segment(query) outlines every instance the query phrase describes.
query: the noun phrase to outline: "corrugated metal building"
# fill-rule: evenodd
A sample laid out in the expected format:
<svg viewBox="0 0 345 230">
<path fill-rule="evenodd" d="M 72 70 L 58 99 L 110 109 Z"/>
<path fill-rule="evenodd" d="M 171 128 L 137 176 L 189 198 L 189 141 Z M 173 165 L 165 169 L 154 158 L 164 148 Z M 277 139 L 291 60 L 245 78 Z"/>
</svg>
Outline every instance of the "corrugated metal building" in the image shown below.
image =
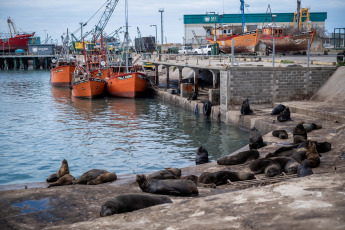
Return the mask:
<svg viewBox="0 0 345 230">
<path fill-rule="evenodd" d="M 206 36 L 210 33 L 210 29 L 216 24 L 225 24 L 231 27 L 240 27 L 242 24 L 242 14 L 229 14 L 217 15 L 211 14 L 199 14 L 195 15 L 184 15 L 184 43 L 190 43 L 197 44 L 196 38 L 201 43 L 206 43 Z M 254 13 L 252 14 L 245 14 L 245 23 L 249 31 L 257 28 L 262 28 L 263 24 L 267 25 L 272 19 L 270 14 L 260 13 Z M 271 13 L 276 16 L 274 20 L 275 25 L 284 27 L 293 25 L 294 13 Z M 311 27 L 318 27 L 325 28 L 325 21 L 327 18 L 327 12 L 309 12 L 310 19 L 310 23 Z"/>
</svg>

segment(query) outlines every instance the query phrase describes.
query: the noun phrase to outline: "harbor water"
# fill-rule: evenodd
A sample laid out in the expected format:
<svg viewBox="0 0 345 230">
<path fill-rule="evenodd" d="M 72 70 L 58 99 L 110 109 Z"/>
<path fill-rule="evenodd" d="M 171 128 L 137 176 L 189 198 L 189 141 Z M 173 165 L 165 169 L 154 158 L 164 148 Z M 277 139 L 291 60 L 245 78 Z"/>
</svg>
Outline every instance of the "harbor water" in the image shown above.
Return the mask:
<svg viewBox="0 0 345 230">
<path fill-rule="evenodd" d="M 51 87 L 49 82 L 50 72 L 45 70 L 0 71 L 0 185 L 36 182 L 43 182 L 51 174 L 59 170 L 63 158 L 69 162 L 70 174 L 77 178 L 86 171 L 96 168 L 115 172 L 119 175 L 153 172 L 168 167 L 183 167 L 195 165 L 195 156 L 197 148 L 201 145 L 207 149 L 212 161 L 229 154 L 248 143 L 249 132 L 235 127 L 211 121 L 203 115 L 198 115 L 157 99 L 150 98 L 140 99 L 113 98 L 107 97 L 90 100 L 72 98 L 69 88 L 57 88 Z"/>
</svg>

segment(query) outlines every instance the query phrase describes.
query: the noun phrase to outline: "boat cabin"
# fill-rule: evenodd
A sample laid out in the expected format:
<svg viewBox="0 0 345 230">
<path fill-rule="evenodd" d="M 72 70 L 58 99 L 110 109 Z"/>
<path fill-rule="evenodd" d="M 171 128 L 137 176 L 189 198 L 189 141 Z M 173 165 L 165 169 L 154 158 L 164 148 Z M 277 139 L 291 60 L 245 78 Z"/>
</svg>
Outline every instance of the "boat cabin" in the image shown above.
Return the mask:
<svg viewBox="0 0 345 230">
<path fill-rule="evenodd" d="M 233 29 L 229 26 L 225 25 L 221 26 L 217 26 L 216 30 L 213 26 L 212 30 L 211 28 L 211 33 L 210 35 L 214 36 L 215 32 L 216 31 L 217 38 L 221 38 L 226 37 L 233 35 L 232 30 Z"/>
<path fill-rule="evenodd" d="M 263 28 L 262 34 L 265 35 L 270 35 L 274 37 L 279 37 L 283 36 L 283 28 L 279 27 L 267 27 Z"/>
</svg>

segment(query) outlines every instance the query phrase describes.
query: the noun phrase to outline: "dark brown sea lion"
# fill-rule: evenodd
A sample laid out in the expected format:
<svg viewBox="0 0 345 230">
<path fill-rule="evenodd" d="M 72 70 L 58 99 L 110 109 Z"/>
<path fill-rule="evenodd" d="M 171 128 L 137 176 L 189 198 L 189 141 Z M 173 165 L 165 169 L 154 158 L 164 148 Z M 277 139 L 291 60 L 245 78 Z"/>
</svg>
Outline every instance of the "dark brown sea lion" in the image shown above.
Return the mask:
<svg viewBox="0 0 345 230">
<path fill-rule="evenodd" d="M 301 163 L 306 157 L 306 153 L 305 148 L 301 148 L 297 146 L 299 145 L 295 145 L 287 147 L 282 147 L 278 149 L 274 152 L 272 153 L 268 153 L 265 157 L 265 158 L 280 157 L 289 157 L 295 160 L 299 163 Z"/>
<path fill-rule="evenodd" d="M 257 174 L 264 173 L 265 170 L 267 166 L 271 165 L 272 164 L 276 164 L 269 158 L 259 158 L 249 163 L 249 166 L 250 170 L 254 172 L 254 174 Z"/>
<path fill-rule="evenodd" d="M 295 128 L 293 130 L 293 134 L 294 144 L 297 144 L 307 141 L 307 132 L 304 128 L 303 123 L 302 121 L 301 123 L 297 124 Z"/>
<path fill-rule="evenodd" d="M 74 184 L 86 184 L 90 181 L 94 180 L 101 174 L 106 173 L 110 173 L 107 170 L 93 169 L 86 172 L 81 176 L 77 179 L 72 182 Z"/>
<path fill-rule="evenodd" d="M 258 151 L 256 150 L 250 150 L 248 151 L 238 152 L 238 153 L 223 157 L 217 160 L 217 163 L 220 165 L 235 165 L 244 163 L 249 160 L 258 159 L 259 157 L 260 156 Z"/>
<path fill-rule="evenodd" d="M 171 199 L 169 197 L 156 195 L 154 196 L 142 194 L 122 194 L 124 195 L 119 195 L 104 202 L 101 208 L 100 215 L 101 217 L 108 216 L 115 214 L 130 212 L 141 209 L 149 207 L 156 205 L 168 203 L 172 203 Z"/>
<path fill-rule="evenodd" d="M 60 167 L 60 168 L 57 173 L 54 173 L 49 176 L 46 180 L 48 182 L 55 182 L 61 177 L 67 174 L 69 174 L 69 168 L 67 160 L 63 159 L 62 163 Z"/>
<path fill-rule="evenodd" d="M 304 160 L 300 165 L 298 168 L 297 172 L 297 176 L 300 177 L 309 176 L 307 175 L 312 175 L 313 173 L 313 172 L 310 166 L 309 165 L 308 160 Z"/>
<path fill-rule="evenodd" d="M 250 132 L 249 147 L 251 150 L 254 149 L 263 148 L 261 147 L 267 146 L 267 143 L 263 141 L 263 139 L 261 134 L 255 127 L 253 128 L 252 128 Z"/>
<path fill-rule="evenodd" d="M 143 192 L 158 194 L 170 195 L 181 196 L 188 196 L 192 195 L 194 196 L 198 195 L 198 191 L 197 186 L 193 182 L 188 180 L 172 179 L 161 180 L 155 179 L 148 179 L 145 174 L 140 174 L 136 176 L 136 181 L 138 182 L 139 186 Z"/>
<path fill-rule="evenodd" d="M 208 153 L 208 151 L 204 148 L 201 146 L 200 146 L 197 151 L 196 157 L 195 162 L 196 160 L 196 165 L 207 163 L 209 162 Z"/>
<path fill-rule="evenodd" d="M 331 149 L 331 143 L 327 142 L 316 142 L 316 148 L 320 156 L 320 153 L 324 153 L 330 151 Z"/>
<path fill-rule="evenodd" d="M 55 186 L 71 185 L 73 180 L 75 180 L 75 179 L 72 175 L 68 174 L 65 175 L 61 177 L 55 182 L 52 183 L 48 185 L 48 188 Z"/>
<path fill-rule="evenodd" d="M 311 168 L 315 168 L 319 166 L 320 164 L 320 157 L 318 152 L 317 151 L 315 142 L 311 141 L 309 141 L 306 150 L 306 158 L 308 162 L 308 164 Z"/>
<path fill-rule="evenodd" d="M 314 123 L 303 123 L 303 125 L 304 129 L 308 132 L 311 132 L 313 130 L 320 129 L 323 127 L 320 125 L 318 125 Z"/>
<path fill-rule="evenodd" d="M 250 108 L 249 101 L 250 100 L 247 99 L 243 100 L 243 101 L 241 109 L 241 115 L 249 115 L 253 114 L 253 112 Z"/>
<path fill-rule="evenodd" d="M 271 115 L 278 115 L 283 112 L 286 107 L 282 104 L 280 104 L 272 110 Z"/>
<path fill-rule="evenodd" d="M 214 173 L 208 172 L 204 172 L 199 176 L 198 183 L 209 184 L 214 184 L 217 186 L 225 184 L 227 184 L 228 180 L 232 181 L 230 182 L 246 180 L 250 180 L 255 178 L 253 173 L 243 172 L 220 171 L 219 171 L 217 172 L 212 172 Z"/>
<path fill-rule="evenodd" d="M 270 159 L 279 164 L 285 173 L 290 174 L 296 174 L 297 172 L 298 166 L 300 165 L 297 161 L 292 158 L 288 157 L 272 157 L 274 158 L 270 158 Z"/>
<path fill-rule="evenodd" d="M 274 130 L 272 133 L 273 136 L 276 137 L 277 137 L 281 139 L 287 139 L 288 137 L 288 133 L 284 130 Z"/>
<path fill-rule="evenodd" d="M 266 167 L 264 172 L 267 177 L 273 177 L 281 174 L 282 172 L 282 166 L 281 168 L 280 164 L 276 163 L 271 163 L 273 164 L 270 164 Z"/>
<path fill-rule="evenodd" d="M 284 112 L 279 113 L 281 114 L 277 116 L 277 119 L 279 122 L 292 121 L 291 117 L 290 116 L 290 111 L 288 107 L 287 107 L 282 111 Z"/>
<path fill-rule="evenodd" d="M 108 172 L 110 173 L 105 173 L 101 174 L 95 179 L 88 182 L 87 181 L 87 185 L 96 185 L 109 182 L 115 181 L 117 179 L 117 175 L 113 172 L 112 173 Z"/>
<path fill-rule="evenodd" d="M 195 183 L 199 182 L 198 181 L 198 176 L 194 175 L 189 175 L 187 176 L 182 177 L 179 179 L 189 180 Z"/>
<path fill-rule="evenodd" d="M 152 173 L 148 175 L 147 174 L 148 179 L 162 179 L 160 180 L 167 179 L 176 179 L 180 178 L 181 174 L 181 170 L 177 168 L 165 168 L 165 169 Z"/>
</svg>

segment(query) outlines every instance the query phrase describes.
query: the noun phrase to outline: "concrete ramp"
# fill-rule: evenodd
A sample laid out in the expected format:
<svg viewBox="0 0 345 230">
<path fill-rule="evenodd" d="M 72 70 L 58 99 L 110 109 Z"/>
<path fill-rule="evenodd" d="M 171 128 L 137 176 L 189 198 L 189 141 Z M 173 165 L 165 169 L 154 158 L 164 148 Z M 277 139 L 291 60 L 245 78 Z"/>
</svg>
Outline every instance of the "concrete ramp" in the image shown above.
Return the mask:
<svg viewBox="0 0 345 230">
<path fill-rule="evenodd" d="M 311 99 L 313 101 L 318 101 L 330 103 L 335 104 L 345 104 L 345 66 L 342 66 L 337 69 L 329 79 L 317 92 Z"/>
</svg>

